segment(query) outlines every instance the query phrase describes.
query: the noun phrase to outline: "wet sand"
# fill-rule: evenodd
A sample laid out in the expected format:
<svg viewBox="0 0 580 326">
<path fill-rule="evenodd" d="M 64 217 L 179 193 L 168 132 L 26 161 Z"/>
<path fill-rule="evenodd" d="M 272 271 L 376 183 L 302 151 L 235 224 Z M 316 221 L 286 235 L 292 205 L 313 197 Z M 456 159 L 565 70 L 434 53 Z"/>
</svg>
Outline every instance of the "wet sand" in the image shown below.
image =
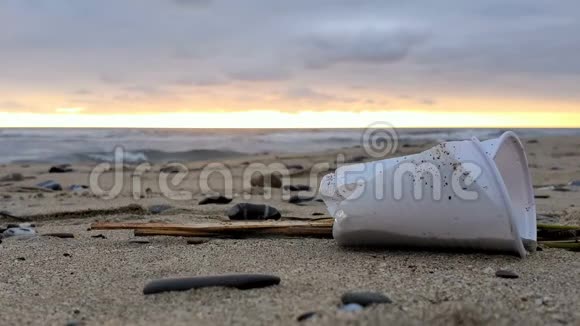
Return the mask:
<svg viewBox="0 0 580 326">
<path fill-rule="evenodd" d="M 296 318 L 305 312 L 317 311 L 320 317 L 305 322 L 313 324 L 464 324 L 580 324 L 580 306 L 577 286 L 580 281 L 580 261 L 578 253 L 547 248 L 522 259 L 512 256 L 490 254 L 391 249 L 349 249 L 338 247 L 333 240 L 272 238 L 252 239 L 214 239 L 198 245 L 188 245 L 183 237 L 150 237 L 148 244 L 131 243 L 132 231 L 88 231 L 90 224 L 96 221 L 154 221 L 180 223 L 224 221 L 226 209 L 239 202 L 266 203 L 279 209 L 284 218 L 310 219 L 328 216 L 323 203 L 312 201 L 301 206 L 285 202 L 279 189 L 273 189 L 271 198 L 265 199 L 260 189 L 251 189 L 241 184 L 241 174 L 250 162 L 300 164 L 308 171 L 313 164 L 328 162 L 333 166 L 337 153 L 343 153 L 348 160 L 364 154 L 359 147 L 306 155 L 268 155 L 222 161 L 231 168 L 234 179 L 234 200 L 228 205 L 197 205 L 204 195 L 197 180 L 206 162 L 185 163 L 190 171 L 188 178 L 172 189 L 191 193 L 192 199 L 168 200 L 159 187 L 158 176 L 159 164 L 143 175 L 143 198 L 135 199 L 130 184 L 133 167 L 124 172 L 125 187 L 116 199 L 104 200 L 87 192 L 44 192 L 27 188 L 46 180 L 54 180 L 66 187 L 72 184 L 88 184 L 92 164 L 74 164 L 72 173 L 48 174 L 49 165 L 5 165 L 0 168 L 0 178 L 10 173 L 21 173 L 26 180 L 0 182 L 0 209 L 13 215 L 32 217 L 39 233 L 72 232 L 75 239 L 40 237 L 25 239 L 7 238 L 0 245 L 0 303 L 3 325 L 39 324 L 63 325 L 74 320 L 88 325 L 229 324 L 296 324 Z M 580 225 L 580 191 L 555 191 L 547 186 L 580 180 L 580 137 L 552 137 L 525 144 L 537 194 L 550 196 L 536 199 L 539 220 L 543 222 Z M 149 280 L 166 277 L 223 274 L 228 273 L 263 273 L 278 275 L 282 280 L 279 286 L 242 291 L 234 289 L 214 288 L 144 296 L 141 291 Z M 382 292 L 393 300 L 392 304 L 378 305 L 357 313 L 346 313 L 339 310 L 341 294 L 350 290 L 368 290 Z M 502 279 L 493 275 L 497 269 L 509 269 L 520 275 L 519 279 Z M 401 147 L 397 155 L 419 152 L 431 144 Z M 213 174 L 208 182 L 217 191 L 223 191 L 223 183 L 218 174 Z M 171 205 L 170 209 L 154 215 L 147 208 L 157 204 Z M 292 176 L 292 184 L 307 183 L 309 172 Z M 109 173 L 101 179 L 103 188 L 111 184 L 115 174 Z M 118 210 L 130 204 L 136 204 L 144 209 Z M 6 217 L 0 217 L 0 226 L 14 221 Z M 103 234 L 106 239 L 92 237 Z"/>
</svg>

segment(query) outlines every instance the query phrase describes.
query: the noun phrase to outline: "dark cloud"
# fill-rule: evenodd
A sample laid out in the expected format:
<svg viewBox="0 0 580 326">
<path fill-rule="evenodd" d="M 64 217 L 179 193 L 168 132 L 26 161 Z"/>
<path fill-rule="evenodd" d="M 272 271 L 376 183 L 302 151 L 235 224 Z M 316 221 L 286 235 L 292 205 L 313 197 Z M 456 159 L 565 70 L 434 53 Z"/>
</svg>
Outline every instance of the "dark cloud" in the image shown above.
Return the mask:
<svg viewBox="0 0 580 326">
<path fill-rule="evenodd" d="M 342 28 L 338 27 L 313 33 L 304 42 L 307 49 L 305 61 L 307 66 L 315 68 L 325 67 L 340 63 L 356 63 L 377 64 L 394 63 L 402 60 L 409 54 L 413 47 L 417 46 L 427 39 L 427 34 L 422 31 L 363 25 L 357 28 Z"/>
</svg>

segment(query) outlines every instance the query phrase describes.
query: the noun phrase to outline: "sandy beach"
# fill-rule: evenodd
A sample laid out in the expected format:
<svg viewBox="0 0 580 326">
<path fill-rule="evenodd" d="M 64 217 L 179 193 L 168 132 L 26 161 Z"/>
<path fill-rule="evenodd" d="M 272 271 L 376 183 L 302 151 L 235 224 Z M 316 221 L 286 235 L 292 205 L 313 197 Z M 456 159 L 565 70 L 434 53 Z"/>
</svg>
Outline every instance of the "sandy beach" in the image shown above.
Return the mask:
<svg viewBox="0 0 580 326">
<path fill-rule="evenodd" d="M 203 169 L 210 161 L 183 162 L 188 170 L 187 178 L 171 189 L 192 197 L 181 200 L 168 199 L 158 181 L 161 164 L 154 164 L 141 177 L 141 192 L 135 193 L 132 182 L 136 166 L 126 166 L 123 174 L 124 186 L 116 198 L 105 200 L 87 190 L 68 190 L 70 185 L 87 185 L 95 164 L 74 163 L 69 173 L 48 173 L 51 164 L 7 164 L 0 166 L 0 177 L 18 173 L 23 179 L 0 181 L 0 210 L 8 214 L 0 218 L 0 226 L 20 222 L 7 215 L 30 219 L 39 235 L 55 232 L 73 233 L 75 238 L 65 239 L 44 236 L 3 239 L 0 245 L 0 301 L 2 325 L 151 325 L 165 324 L 178 325 L 234 324 L 251 325 L 296 325 L 298 316 L 308 312 L 318 312 L 316 317 L 306 320 L 304 324 L 341 325 L 431 324 L 438 325 L 467 325 L 488 324 L 511 325 L 580 324 L 580 298 L 577 287 L 580 282 L 580 261 L 578 253 L 559 249 L 544 248 L 523 259 L 509 255 L 393 249 L 342 249 L 331 239 L 313 239 L 269 237 L 256 239 L 212 239 L 200 244 L 187 244 L 186 238 L 161 236 L 147 238 L 150 243 L 135 243 L 133 232 L 122 230 L 111 231 L 89 230 L 91 223 L 99 221 L 203 223 L 227 220 L 225 212 L 236 203 L 264 203 L 279 209 L 283 219 L 308 219 L 330 217 L 323 203 L 313 200 L 300 205 L 287 203 L 280 189 L 272 189 L 272 198 L 264 198 L 264 189 L 242 185 L 243 168 L 254 162 L 299 165 L 304 169 L 291 177 L 291 184 L 308 184 L 311 169 L 327 162 L 332 171 L 338 154 L 344 155 L 345 161 L 370 160 L 359 147 L 308 154 L 270 154 L 233 158 L 217 162 L 228 167 L 234 178 L 233 201 L 225 205 L 198 205 L 204 194 L 199 182 Z M 580 192 L 575 188 L 550 187 L 580 180 L 580 137 L 545 137 L 524 140 L 535 190 L 538 222 L 580 225 Z M 144 296 L 141 290 L 149 280 L 168 277 L 225 274 L 229 273 L 260 273 L 277 275 L 282 279 L 278 286 L 248 290 L 211 288 Z M 339 310 L 341 294 L 351 290 L 377 291 L 387 295 L 394 303 L 374 306 L 353 314 Z M 405 143 L 395 155 L 416 154 L 435 143 Z M 226 191 L 220 173 L 213 173 L 206 182 L 216 192 Z M 64 191 L 44 191 L 33 187 L 45 180 L 53 180 L 62 185 Z M 517 279 L 498 278 L 494 274 L 497 269 L 508 269 L 520 275 Z M 114 172 L 104 172 L 100 180 L 103 190 L 114 183 Z M 327 171 L 321 169 L 311 183 L 314 188 Z M 152 205 L 167 205 L 157 215 L 151 212 Z M 314 190 L 303 195 L 317 195 Z"/>
</svg>

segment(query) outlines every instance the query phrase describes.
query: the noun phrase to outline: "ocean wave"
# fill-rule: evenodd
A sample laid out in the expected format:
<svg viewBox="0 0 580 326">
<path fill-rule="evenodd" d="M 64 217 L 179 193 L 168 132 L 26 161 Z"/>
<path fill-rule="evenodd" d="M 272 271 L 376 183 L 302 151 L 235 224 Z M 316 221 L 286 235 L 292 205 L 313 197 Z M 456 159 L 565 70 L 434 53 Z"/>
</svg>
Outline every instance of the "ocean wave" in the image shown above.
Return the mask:
<svg viewBox="0 0 580 326">
<path fill-rule="evenodd" d="M 129 164 L 137 164 L 145 162 L 159 163 L 168 162 L 182 161 L 186 162 L 191 161 L 199 161 L 241 156 L 246 154 L 233 151 L 210 150 L 200 149 L 186 151 L 170 152 L 155 150 L 127 151 L 123 151 L 122 162 Z M 113 163 L 116 159 L 114 150 L 109 152 L 87 153 L 75 154 L 73 161 L 82 162 L 95 162 L 99 163 L 106 162 Z"/>
</svg>

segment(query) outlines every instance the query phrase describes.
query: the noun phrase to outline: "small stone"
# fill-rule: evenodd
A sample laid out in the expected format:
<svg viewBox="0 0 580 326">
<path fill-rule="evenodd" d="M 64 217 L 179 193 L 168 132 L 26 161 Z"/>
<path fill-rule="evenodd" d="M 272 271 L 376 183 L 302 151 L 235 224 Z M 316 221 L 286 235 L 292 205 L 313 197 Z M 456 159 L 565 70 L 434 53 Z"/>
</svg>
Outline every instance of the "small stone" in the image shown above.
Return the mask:
<svg viewBox="0 0 580 326">
<path fill-rule="evenodd" d="M 284 190 L 289 191 L 310 191 L 311 189 L 311 187 L 307 185 L 298 184 L 296 185 L 284 185 L 283 188 Z"/>
<path fill-rule="evenodd" d="M 62 191 L 63 189 L 61 185 L 56 182 L 52 180 L 47 180 L 49 181 L 40 182 L 42 183 L 37 184 L 38 187 L 47 189 L 55 191 Z"/>
<path fill-rule="evenodd" d="M 302 170 L 304 169 L 303 165 L 299 164 L 288 164 L 290 165 L 286 165 L 286 168 L 290 170 Z"/>
<path fill-rule="evenodd" d="M 364 308 L 364 307 L 356 303 L 349 303 L 351 304 L 346 304 L 341 307 L 340 310 L 344 312 L 351 313 L 359 312 L 363 310 Z"/>
<path fill-rule="evenodd" d="M 290 203 L 297 204 L 314 200 L 316 198 L 314 197 L 309 197 L 294 195 L 295 196 L 291 196 L 288 201 Z"/>
<path fill-rule="evenodd" d="M 73 170 L 70 164 L 60 164 L 62 165 L 53 166 L 49 169 L 49 173 L 65 173 L 72 172 Z"/>
<path fill-rule="evenodd" d="M 535 195 L 534 198 L 539 199 L 546 199 L 550 198 L 550 195 Z"/>
<path fill-rule="evenodd" d="M 67 253 L 64 253 L 63 256 L 66 257 L 71 257 L 71 254 Z"/>
<path fill-rule="evenodd" d="M 22 174 L 18 173 L 11 173 L 13 174 L 9 174 L 0 178 L 0 182 L 16 182 L 24 180 L 24 176 Z"/>
<path fill-rule="evenodd" d="M 105 235 L 101 234 L 96 234 L 98 235 L 93 235 L 90 237 L 94 238 L 107 239 L 107 237 Z"/>
<path fill-rule="evenodd" d="M 206 243 L 210 241 L 209 239 L 205 238 L 188 238 L 186 243 L 190 245 L 196 245 Z"/>
<path fill-rule="evenodd" d="M 352 157 L 349 161 L 348 159 L 347 163 L 358 163 L 363 161 L 367 158 L 364 156 L 356 156 L 354 157 Z"/>
<path fill-rule="evenodd" d="M 25 261 L 27 259 L 24 257 L 17 257 L 17 260 L 21 261 Z"/>
<path fill-rule="evenodd" d="M 506 270 L 497 270 L 495 273 L 496 276 L 501 278 L 514 279 L 519 278 L 519 275 L 512 271 Z"/>
<path fill-rule="evenodd" d="M 244 203 L 240 203 L 230 208 L 227 214 L 231 220 L 262 220 L 273 219 L 277 220 L 281 218 L 280 212 L 275 208 L 267 205 L 259 204 Z"/>
<path fill-rule="evenodd" d="M 213 195 L 204 198 L 198 203 L 199 205 L 216 204 L 227 204 L 231 202 L 233 198 L 229 198 L 221 195 Z"/>
<path fill-rule="evenodd" d="M 180 164 L 172 164 L 165 166 L 160 169 L 160 172 L 168 174 L 172 174 L 183 173 L 188 171 L 186 167 Z"/>
<path fill-rule="evenodd" d="M 44 236 L 51 237 L 64 238 L 74 238 L 74 234 L 70 233 L 49 233 L 41 235 Z"/>
<path fill-rule="evenodd" d="M 250 184 L 254 187 L 261 187 L 282 188 L 282 182 L 280 173 L 255 173 L 250 180 Z"/>
<path fill-rule="evenodd" d="M 9 227 L 9 228 L 4 231 L 3 230 L 2 236 L 5 238 L 15 236 L 32 236 L 36 234 L 36 232 L 33 228 L 29 227 Z"/>
<path fill-rule="evenodd" d="M 85 323 L 81 321 L 73 320 L 74 321 L 70 321 L 66 323 L 66 326 L 81 326 L 85 325 Z"/>
<path fill-rule="evenodd" d="M 364 307 L 374 304 L 387 304 L 392 302 L 388 297 L 380 293 L 376 292 L 348 292 L 343 295 L 341 299 L 342 303 L 346 305 L 352 303 L 360 305 Z"/>
<path fill-rule="evenodd" d="M 307 312 L 300 315 L 295 319 L 299 322 L 301 322 L 319 317 L 321 315 L 317 312 L 313 311 L 309 312 Z"/>
<path fill-rule="evenodd" d="M 185 278 L 177 278 L 161 279 L 152 281 L 146 285 L 143 291 L 144 295 L 174 291 L 186 291 L 191 289 L 195 289 L 209 287 L 231 287 L 243 290 L 249 289 L 260 288 L 276 285 L 280 283 L 280 278 L 272 275 L 254 274 L 231 274 L 229 275 L 201 276 Z"/>
<path fill-rule="evenodd" d="M 163 205 L 153 205 L 148 208 L 150 213 L 155 214 L 159 214 L 165 211 L 172 209 L 173 207 L 169 205 L 165 205 L 161 204 Z"/>
<path fill-rule="evenodd" d="M 89 187 L 85 185 L 79 185 L 75 184 L 68 187 L 70 188 L 67 188 L 71 191 L 83 191 L 87 189 L 89 189 Z"/>
</svg>

